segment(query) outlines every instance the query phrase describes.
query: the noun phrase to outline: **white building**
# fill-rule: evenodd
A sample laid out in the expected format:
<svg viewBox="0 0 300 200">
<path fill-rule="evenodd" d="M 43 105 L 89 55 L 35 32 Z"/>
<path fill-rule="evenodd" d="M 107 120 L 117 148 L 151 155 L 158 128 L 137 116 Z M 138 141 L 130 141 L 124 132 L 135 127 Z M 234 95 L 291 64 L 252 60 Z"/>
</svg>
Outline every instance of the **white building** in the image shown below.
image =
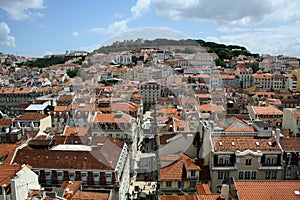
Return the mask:
<svg viewBox="0 0 300 200">
<path fill-rule="evenodd" d="M 5 164 L 1 165 L 0 166 L 0 182 L 1 186 L 0 193 L 0 200 L 22 200 L 26 199 L 29 191 L 32 190 L 41 189 L 41 185 L 40 187 L 38 180 L 38 175 L 31 170 L 27 165 L 10 165 Z"/>
</svg>

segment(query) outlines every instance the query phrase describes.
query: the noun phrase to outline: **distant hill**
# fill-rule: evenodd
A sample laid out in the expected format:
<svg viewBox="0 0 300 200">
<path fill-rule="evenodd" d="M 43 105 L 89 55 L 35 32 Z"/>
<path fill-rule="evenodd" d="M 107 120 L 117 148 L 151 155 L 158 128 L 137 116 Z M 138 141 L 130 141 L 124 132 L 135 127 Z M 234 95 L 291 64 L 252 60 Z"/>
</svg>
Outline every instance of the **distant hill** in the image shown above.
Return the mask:
<svg viewBox="0 0 300 200">
<path fill-rule="evenodd" d="M 148 40 L 139 39 L 135 40 L 126 40 L 121 42 L 119 41 L 113 43 L 112 45 L 104 46 L 94 51 L 94 53 L 106 53 L 126 51 L 132 51 L 137 50 L 141 48 L 158 48 L 164 50 L 169 50 L 174 51 L 180 53 L 193 53 L 197 51 L 208 52 L 214 52 L 218 54 L 220 60 L 229 59 L 235 56 L 242 55 L 246 55 L 250 56 L 251 55 L 255 57 L 259 57 L 259 54 L 251 54 L 245 47 L 236 45 L 230 45 L 220 44 L 212 42 L 207 42 L 203 40 L 194 40 L 190 39 L 182 40 L 157 39 L 153 40 Z"/>
</svg>

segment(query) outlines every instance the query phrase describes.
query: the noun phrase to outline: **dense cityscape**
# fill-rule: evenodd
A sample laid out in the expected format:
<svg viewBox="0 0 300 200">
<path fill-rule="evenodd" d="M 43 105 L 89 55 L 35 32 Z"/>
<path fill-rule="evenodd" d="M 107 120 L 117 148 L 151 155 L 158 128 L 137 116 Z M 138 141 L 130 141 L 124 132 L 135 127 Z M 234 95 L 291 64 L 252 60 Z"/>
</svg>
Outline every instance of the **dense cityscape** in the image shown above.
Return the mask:
<svg viewBox="0 0 300 200">
<path fill-rule="evenodd" d="M 152 41 L 138 39 L 134 40 L 115 41 L 111 46 L 104 46 L 92 52 L 73 50 L 69 50 L 62 54 L 50 54 L 40 58 L 0 53 L 0 200 L 66 199 L 70 200 L 115 199 L 159 199 L 163 200 L 176 199 L 180 200 L 205 199 L 300 199 L 300 59 L 289 55 L 252 54 L 245 47 L 205 42 L 201 40 L 184 40 L 178 41 L 158 39 Z"/>
</svg>

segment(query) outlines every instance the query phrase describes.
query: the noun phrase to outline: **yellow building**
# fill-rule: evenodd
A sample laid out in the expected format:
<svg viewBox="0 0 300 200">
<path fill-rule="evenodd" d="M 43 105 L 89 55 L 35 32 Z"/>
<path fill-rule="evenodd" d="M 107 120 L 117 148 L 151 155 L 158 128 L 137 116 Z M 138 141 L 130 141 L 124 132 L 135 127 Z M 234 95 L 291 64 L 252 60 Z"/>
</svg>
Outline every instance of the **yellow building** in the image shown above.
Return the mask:
<svg viewBox="0 0 300 200">
<path fill-rule="evenodd" d="M 296 88 L 299 92 L 300 88 L 300 70 L 298 69 L 296 70 L 294 70 L 290 73 L 295 76 L 297 80 Z"/>
</svg>

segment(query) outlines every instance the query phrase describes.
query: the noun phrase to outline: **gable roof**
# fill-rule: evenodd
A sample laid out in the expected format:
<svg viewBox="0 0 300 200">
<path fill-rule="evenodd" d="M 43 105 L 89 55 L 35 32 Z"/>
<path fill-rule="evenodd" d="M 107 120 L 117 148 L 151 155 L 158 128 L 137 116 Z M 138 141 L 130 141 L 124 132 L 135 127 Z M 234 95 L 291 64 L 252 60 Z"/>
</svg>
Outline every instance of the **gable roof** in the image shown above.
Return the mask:
<svg viewBox="0 0 300 200">
<path fill-rule="evenodd" d="M 250 126 L 241 120 L 234 117 L 230 117 L 228 118 L 224 118 L 226 119 L 219 120 L 216 122 L 219 126 L 223 128 L 225 132 L 255 132 L 255 130 Z"/>
<path fill-rule="evenodd" d="M 188 156 L 182 153 L 179 153 L 177 159 L 173 156 L 175 155 L 171 155 L 171 157 L 176 159 L 175 162 L 174 162 L 167 166 L 160 169 L 160 179 L 163 180 L 182 180 L 184 179 L 183 175 L 183 171 L 186 170 L 200 170 L 200 167 L 195 164 L 195 161 Z M 166 154 L 164 157 L 160 157 L 162 158 L 167 158 Z"/>
</svg>

